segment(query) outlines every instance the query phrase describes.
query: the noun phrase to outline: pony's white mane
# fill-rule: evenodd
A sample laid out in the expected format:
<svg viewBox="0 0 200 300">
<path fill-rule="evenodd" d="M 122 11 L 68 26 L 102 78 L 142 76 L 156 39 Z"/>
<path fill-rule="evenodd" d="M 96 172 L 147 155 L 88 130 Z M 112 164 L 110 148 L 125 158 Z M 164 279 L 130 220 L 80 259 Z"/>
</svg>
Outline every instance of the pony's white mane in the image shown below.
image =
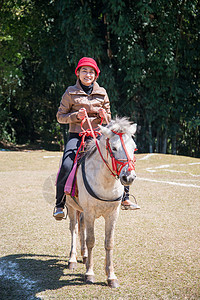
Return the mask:
<svg viewBox="0 0 200 300">
<path fill-rule="evenodd" d="M 111 121 L 108 125 L 107 127 L 111 130 L 115 131 L 119 133 L 124 132 L 122 133 L 131 134 L 131 132 L 129 130 L 129 129 L 132 124 L 127 117 L 121 117 L 123 118 L 116 117 L 115 119 L 111 120 Z"/>
<path fill-rule="evenodd" d="M 133 123 L 129 121 L 130 120 L 126 117 L 121 117 L 123 118 L 116 117 L 115 119 L 111 120 L 111 122 L 105 127 L 109 128 L 109 129 L 119 133 L 125 133 L 131 135 L 133 134 L 130 131 L 130 127 Z M 92 139 L 88 144 L 86 150 L 88 156 L 89 156 L 95 152 L 97 148 L 96 149 L 96 145 L 94 139 Z"/>
</svg>

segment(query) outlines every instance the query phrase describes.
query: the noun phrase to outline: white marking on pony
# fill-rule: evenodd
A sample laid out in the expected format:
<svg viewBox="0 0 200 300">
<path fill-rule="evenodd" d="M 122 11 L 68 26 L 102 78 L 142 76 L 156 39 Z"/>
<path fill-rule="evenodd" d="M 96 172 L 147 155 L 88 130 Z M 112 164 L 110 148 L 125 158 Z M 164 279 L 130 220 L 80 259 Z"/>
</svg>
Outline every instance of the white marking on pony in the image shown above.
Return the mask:
<svg viewBox="0 0 200 300">
<path fill-rule="evenodd" d="M 161 180 L 158 180 L 146 178 L 137 177 L 137 180 L 148 181 L 150 182 L 161 183 L 172 185 L 187 187 L 198 188 L 200 188 L 200 186 L 192 184 L 187 184 L 174 182 Z"/>
</svg>

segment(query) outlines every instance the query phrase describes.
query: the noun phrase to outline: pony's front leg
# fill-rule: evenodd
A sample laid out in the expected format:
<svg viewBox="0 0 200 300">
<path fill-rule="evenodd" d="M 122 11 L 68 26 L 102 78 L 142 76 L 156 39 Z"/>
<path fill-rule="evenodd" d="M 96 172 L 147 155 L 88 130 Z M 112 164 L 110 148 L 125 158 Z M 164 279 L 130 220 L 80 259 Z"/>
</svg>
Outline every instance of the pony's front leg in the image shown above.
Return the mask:
<svg viewBox="0 0 200 300">
<path fill-rule="evenodd" d="M 81 248 L 81 254 L 83 259 L 83 263 L 86 264 L 87 259 L 88 255 L 87 245 L 86 244 L 86 230 L 85 226 L 84 217 L 83 213 L 80 213 L 79 221 L 80 229 L 79 227 L 79 232 Z"/>
<path fill-rule="evenodd" d="M 72 270 L 76 269 L 77 265 L 77 254 L 76 250 L 77 242 L 77 238 L 76 240 L 78 229 L 78 225 L 76 212 L 73 208 L 69 206 L 68 209 L 68 215 L 70 220 L 70 224 L 69 228 L 71 233 L 71 248 L 70 255 L 68 263 L 68 267 L 71 271 Z"/>
<path fill-rule="evenodd" d="M 119 286 L 119 284 L 117 278 L 114 273 L 113 258 L 114 238 L 114 231 L 117 217 L 115 214 L 111 217 L 112 216 L 107 216 L 109 217 L 105 218 L 105 242 L 106 260 L 106 264 L 105 269 L 107 277 L 108 286 L 115 288 Z"/>
<path fill-rule="evenodd" d="M 84 214 L 86 230 L 86 243 L 88 251 L 88 258 L 86 264 L 86 270 L 85 277 L 86 283 L 93 283 L 95 280 L 93 269 L 93 248 L 95 243 L 94 230 L 94 219 L 92 216 Z"/>
</svg>

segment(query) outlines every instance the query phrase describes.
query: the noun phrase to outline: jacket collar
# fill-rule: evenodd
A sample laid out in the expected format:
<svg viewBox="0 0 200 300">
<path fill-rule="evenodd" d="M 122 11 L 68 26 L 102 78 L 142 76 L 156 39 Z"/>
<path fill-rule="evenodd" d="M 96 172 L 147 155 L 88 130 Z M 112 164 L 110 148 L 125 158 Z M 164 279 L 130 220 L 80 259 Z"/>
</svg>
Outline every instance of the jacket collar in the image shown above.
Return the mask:
<svg viewBox="0 0 200 300">
<path fill-rule="evenodd" d="M 76 94 L 87 95 L 83 90 L 79 82 L 79 80 L 77 80 L 75 85 L 72 87 L 71 88 L 69 91 L 70 94 Z M 91 94 L 89 95 L 96 94 L 105 95 L 105 90 L 101 88 L 97 82 L 95 81 L 94 80 L 93 90 Z"/>
</svg>

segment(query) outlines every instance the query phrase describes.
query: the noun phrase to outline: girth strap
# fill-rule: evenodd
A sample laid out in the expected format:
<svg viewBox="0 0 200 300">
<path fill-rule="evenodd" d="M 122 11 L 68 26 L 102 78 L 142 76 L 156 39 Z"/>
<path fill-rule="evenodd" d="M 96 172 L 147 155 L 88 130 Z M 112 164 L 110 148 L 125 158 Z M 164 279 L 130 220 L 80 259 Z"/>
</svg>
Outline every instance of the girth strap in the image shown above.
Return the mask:
<svg viewBox="0 0 200 300">
<path fill-rule="evenodd" d="M 92 189 L 89 184 L 86 177 L 85 168 L 85 156 L 84 156 L 81 162 L 81 166 L 83 179 L 84 184 L 87 191 L 90 195 L 98 200 L 108 202 L 122 201 L 121 200 L 123 196 L 122 194 L 120 197 L 119 197 L 115 199 L 111 200 L 109 200 L 103 199 L 97 196 Z"/>
</svg>

